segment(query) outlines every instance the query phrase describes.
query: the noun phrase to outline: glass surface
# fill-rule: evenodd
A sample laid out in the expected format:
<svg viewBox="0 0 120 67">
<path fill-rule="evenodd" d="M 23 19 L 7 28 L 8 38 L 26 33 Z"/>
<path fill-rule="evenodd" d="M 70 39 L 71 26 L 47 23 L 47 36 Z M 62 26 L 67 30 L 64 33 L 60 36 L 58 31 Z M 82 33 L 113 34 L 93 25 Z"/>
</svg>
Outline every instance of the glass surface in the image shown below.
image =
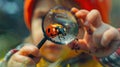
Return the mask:
<svg viewBox="0 0 120 67">
<path fill-rule="evenodd" d="M 79 29 L 75 16 L 67 9 L 63 7 L 59 6 L 60 7 L 55 7 L 51 9 L 45 17 L 43 23 L 43 32 L 45 33 L 45 37 L 49 40 L 58 44 L 67 44 L 74 40 L 78 34 L 78 29 Z"/>
</svg>

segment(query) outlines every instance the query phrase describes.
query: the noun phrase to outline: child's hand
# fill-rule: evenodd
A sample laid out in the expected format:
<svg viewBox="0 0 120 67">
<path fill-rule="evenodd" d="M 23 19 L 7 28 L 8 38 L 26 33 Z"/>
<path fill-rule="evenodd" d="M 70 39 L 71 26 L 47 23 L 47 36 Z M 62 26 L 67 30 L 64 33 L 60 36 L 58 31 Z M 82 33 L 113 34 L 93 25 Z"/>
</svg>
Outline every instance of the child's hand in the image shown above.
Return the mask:
<svg viewBox="0 0 120 67">
<path fill-rule="evenodd" d="M 35 67 L 36 63 L 38 63 L 38 62 L 40 59 L 40 55 L 39 50 L 36 46 L 29 44 L 28 44 L 22 48 L 16 53 L 12 56 L 8 63 L 8 67 L 25 67 L 30 66 L 31 67 Z M 33 58 L 31 58 L 27 56 L 32 55 L 35 57 Z"/>
<path fill-rule="evenodd" d="M 89 11 L 85 10 L 79 10 L 76 8 L 72 8 L 71 10 L 75 15 L 77 18 L 78 19 L 82 19 L 82 22 L 85 28 L 85 34 L 83 39 L 81 40 L 82 39 L 78 39 L 79 47 L 80 45 L 81 49 L 89 50 L 91 54 L 98 56 L 98 57 L 107 56 L 116 50 L 120 44 L 120 34 L 118 30 L 111 26 L 107 24 L 103 23 L 102 18 L 101 20 L 101 16 L 99 12 L 100 11 L 94 10 Z"/>
</svg>

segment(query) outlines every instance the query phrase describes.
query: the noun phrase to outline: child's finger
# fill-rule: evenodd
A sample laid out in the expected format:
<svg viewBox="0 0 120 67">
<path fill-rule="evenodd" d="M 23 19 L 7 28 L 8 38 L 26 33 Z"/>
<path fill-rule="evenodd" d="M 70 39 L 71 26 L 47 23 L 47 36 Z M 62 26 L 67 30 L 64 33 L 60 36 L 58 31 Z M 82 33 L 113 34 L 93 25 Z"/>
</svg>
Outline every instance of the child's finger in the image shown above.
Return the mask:
<svg viewBox="0 0 120 67">
<path fill-rule="evenodd" d="M 96 29 L 97 28 L 101 26 L 102 24 L 101 16 L 98 10 L 92 10 L 87 14 L 84 24 L 86 28 L 87 33 L 91 35 Z"/>
<path fill-rule="evenodd" d="M 101 45 L 105 47 L 109 45 L 110 42 L 116 38 L 117 34 L 118 33 L 116 29 L 112 28 L 111 28 L 105 32 L 104 33 L 101 40 Z"/>
<path fill-rule="evenodd" d="M 99 28 L 97 27 L 101 26 L 102 23 L 101 16 L 98 10 L 91 10 L 87 16 L 86 15 L 86 20 L 84 24 L 84 25 L 89 26 L 90 26 L 91 23 L 93 27 L 94 25 L 95 28 Z"/>
<path fill-rule="evenodd" d="M 78 41 L 78 45 L 79 43 L 82 50 L 89 50 L 89 46 L 85 40 L 83 39 L 84 40 L 80 39 Z"/>
<path fill-rule="evenodd" d="M 87 10 L 81 9 L 83 10 L 79 10 L 76 8 L 72 8 L 71 10 L 75 15 L 78 19 L 86 20 L 85 19 L 86 15 L 90 12 Z"/>
<path fill-rule="evenodd" d="M 74 7 L 71 9 L 71 12 L 75 13 L 79 11 L 80 10 Z"/>
<path fill-rule="evenodd" d="M 30 65 L 35 64 L 35 63 L 32 58 L 21 55 L 20 55 L 18 53 L 14 54 L 11 58 L 13 59 L 11 60 L 10 58 L 10 62 L 11 61 L 15 60 L 13 61 L 18 63 L 17 64 L 25 65 L 29 65 L 30 63 Z"/>
<path fill-rule="evenodd" d="M 36 57 L 40 57 L 39 49 L 35 46 L 33 45 L 31 45 L 30 44 L 25 46 L 18 52 L 21 56 L 22 55 L 27 56 L 32 55 Z"/>
<path fill-rule="evenodd" d="M 79 19 L 83 19 L 81 20 L 85 21 L 86 17 L 89 12 L 90 11 L 84 10 L 79 10 L 79 11 L 75 13 L 75 16 Z"/>
<path fill-rule="evenodd" d="M 86 17 L 89 14 L 89 11 L 86 10 L 78 10 L 77 8 L 73 8 L 71 10 L 72 12 L 75 13 L 75 15 L 78 19 L 82 19 L 83 22 L 82 23 L 83 25 L 85 25 L 86 28 L 86 30 L 88 32 L 88 34 L 92 34 L 93 33 L 93 28 L 91 26 L 88 26 L 90 23 L 86 21 Z M 81 21 L 80 24 L 81 24 Z M 85 21 L 86 21 L 86 22 Z"/>
<path fill-rule="evenodd" d="M 107 56 L 111 54 L 115 51 L 116 51 L 116 48 L 117 50 L 120 45 L 120 39 L 115 39 L 120 36 L 116 35 L 118 34 L 117 30 L 116 30 L 112 28 L 108 30 L 103 34 L 103 36 L 101 41 L 101 45 L 104 47 L 100 47 L 100 50 L 99 48 L 97 53 L 96 51 L 96 56 L 98 53 L 98 57 L 100 57 Z M 99 53 L 99 51 L 100 51 L 100 52 Z"/>
</svg>

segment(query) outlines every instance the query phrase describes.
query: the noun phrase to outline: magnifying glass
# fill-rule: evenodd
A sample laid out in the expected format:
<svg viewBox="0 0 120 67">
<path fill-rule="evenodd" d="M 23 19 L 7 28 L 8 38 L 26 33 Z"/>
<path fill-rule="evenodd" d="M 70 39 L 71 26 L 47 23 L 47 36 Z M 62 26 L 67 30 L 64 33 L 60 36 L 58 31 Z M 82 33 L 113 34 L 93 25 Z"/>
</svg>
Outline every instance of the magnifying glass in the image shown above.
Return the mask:
<svg viewBox="0 0 120 67">
<path fill-rule="evenodd" d="M 60 45 L 65 45 L 73 41 L 76 37 L 78 33 L 78 28 L 79 30 L 78 24 L 74 15 L 67 9 L 61 6 L 56 6 L 58 7 L 55 7 L 51 9 L 50 10 L 44 18 L 42 24 L 42 29 L 44 34 L 44 38 L 42 40 L 38 45 L 37 47 L 40 48 L 41 48 L 41 46 L 46 42 L 44 41 L 48 40 Z"/>
</svg>

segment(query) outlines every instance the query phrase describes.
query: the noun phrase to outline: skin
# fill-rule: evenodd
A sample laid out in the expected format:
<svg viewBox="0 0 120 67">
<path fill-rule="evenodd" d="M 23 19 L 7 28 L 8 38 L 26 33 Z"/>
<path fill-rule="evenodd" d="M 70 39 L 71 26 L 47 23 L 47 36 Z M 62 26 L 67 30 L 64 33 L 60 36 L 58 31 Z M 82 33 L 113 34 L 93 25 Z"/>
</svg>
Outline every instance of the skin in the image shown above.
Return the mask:
<svg viewBox="0 0 120 67">
<path fill-rule="evenodd" d="M 82 19 L 82 24 L 84 25 L 85 29 L 85 34 L 83 39 L 78 39 L 77 43 L 78 43 L 81 48 L 77 53 L 73 50 L 68 47 L 69 46 L 63 45 L 57 45 L 49 41 L 46 41 L 40 50 L 35 46 L 42 40 L 43 36 L 44 38 L 43 33 L 41 28 L 41 24 L 42 20 L 41 17 L 45 15 L 51 7 L 55 6 L 57 4 L 55 4 L 49 0 L 41 0 L 41 3 L 40 1 L 37 3 L 33 13 L 31 30 L 33 40 L 33 44 L 27 44 L 16 53 L 12 56 L 8 63 L 8 67 L 18 67 L 22 65 L 22 64 L 26 64 L 28 66 L 37 64 L 41 57 L 43 57 L 47 60 L 51 62 L 53 62 L 57 60 L 64 55 L 63 51 L 67 51 L 65 52 L 69 54 L 65 57 L 63 58 L 67 58 L 67 59 L 75 57 L 81 53 L 81 49 L 87 50 L 87 51 L 91 52 L 92 55 L 96 55 L 97 56 L 101 55 L 103 48 L 99 48 L 102 47 L 109 47 L 109 43 L 113 40 L 118 40 L 120 39 L 120 35 L 118 31 L 113 27 L 102 22 L 101 17 L 99 11 L 95 10 L 88 11 L 86 10 L 80 10 L 76 8 L 72 7 L 71 10 L 71 12 L 73 12 L 77 18 L 78 19 Z M 32 58 L 27 56 L 31 54 L 36 57 Z M 89 33 L 89 29 L 93 30 L 92 31 L 92 34 Z M 99 53 L 99 54 L 96 53 L 100 52 Z M 67 56 L 70 55 L 72 56 Z M 102 55 L 105 56 L 107 55 Z M 47 2 L 47 6 L 46 4 Z M 70 45 L 72 45 L 71 43 Z M 111 50 L 112 52 L 112 49 Z"/>
</svg>

